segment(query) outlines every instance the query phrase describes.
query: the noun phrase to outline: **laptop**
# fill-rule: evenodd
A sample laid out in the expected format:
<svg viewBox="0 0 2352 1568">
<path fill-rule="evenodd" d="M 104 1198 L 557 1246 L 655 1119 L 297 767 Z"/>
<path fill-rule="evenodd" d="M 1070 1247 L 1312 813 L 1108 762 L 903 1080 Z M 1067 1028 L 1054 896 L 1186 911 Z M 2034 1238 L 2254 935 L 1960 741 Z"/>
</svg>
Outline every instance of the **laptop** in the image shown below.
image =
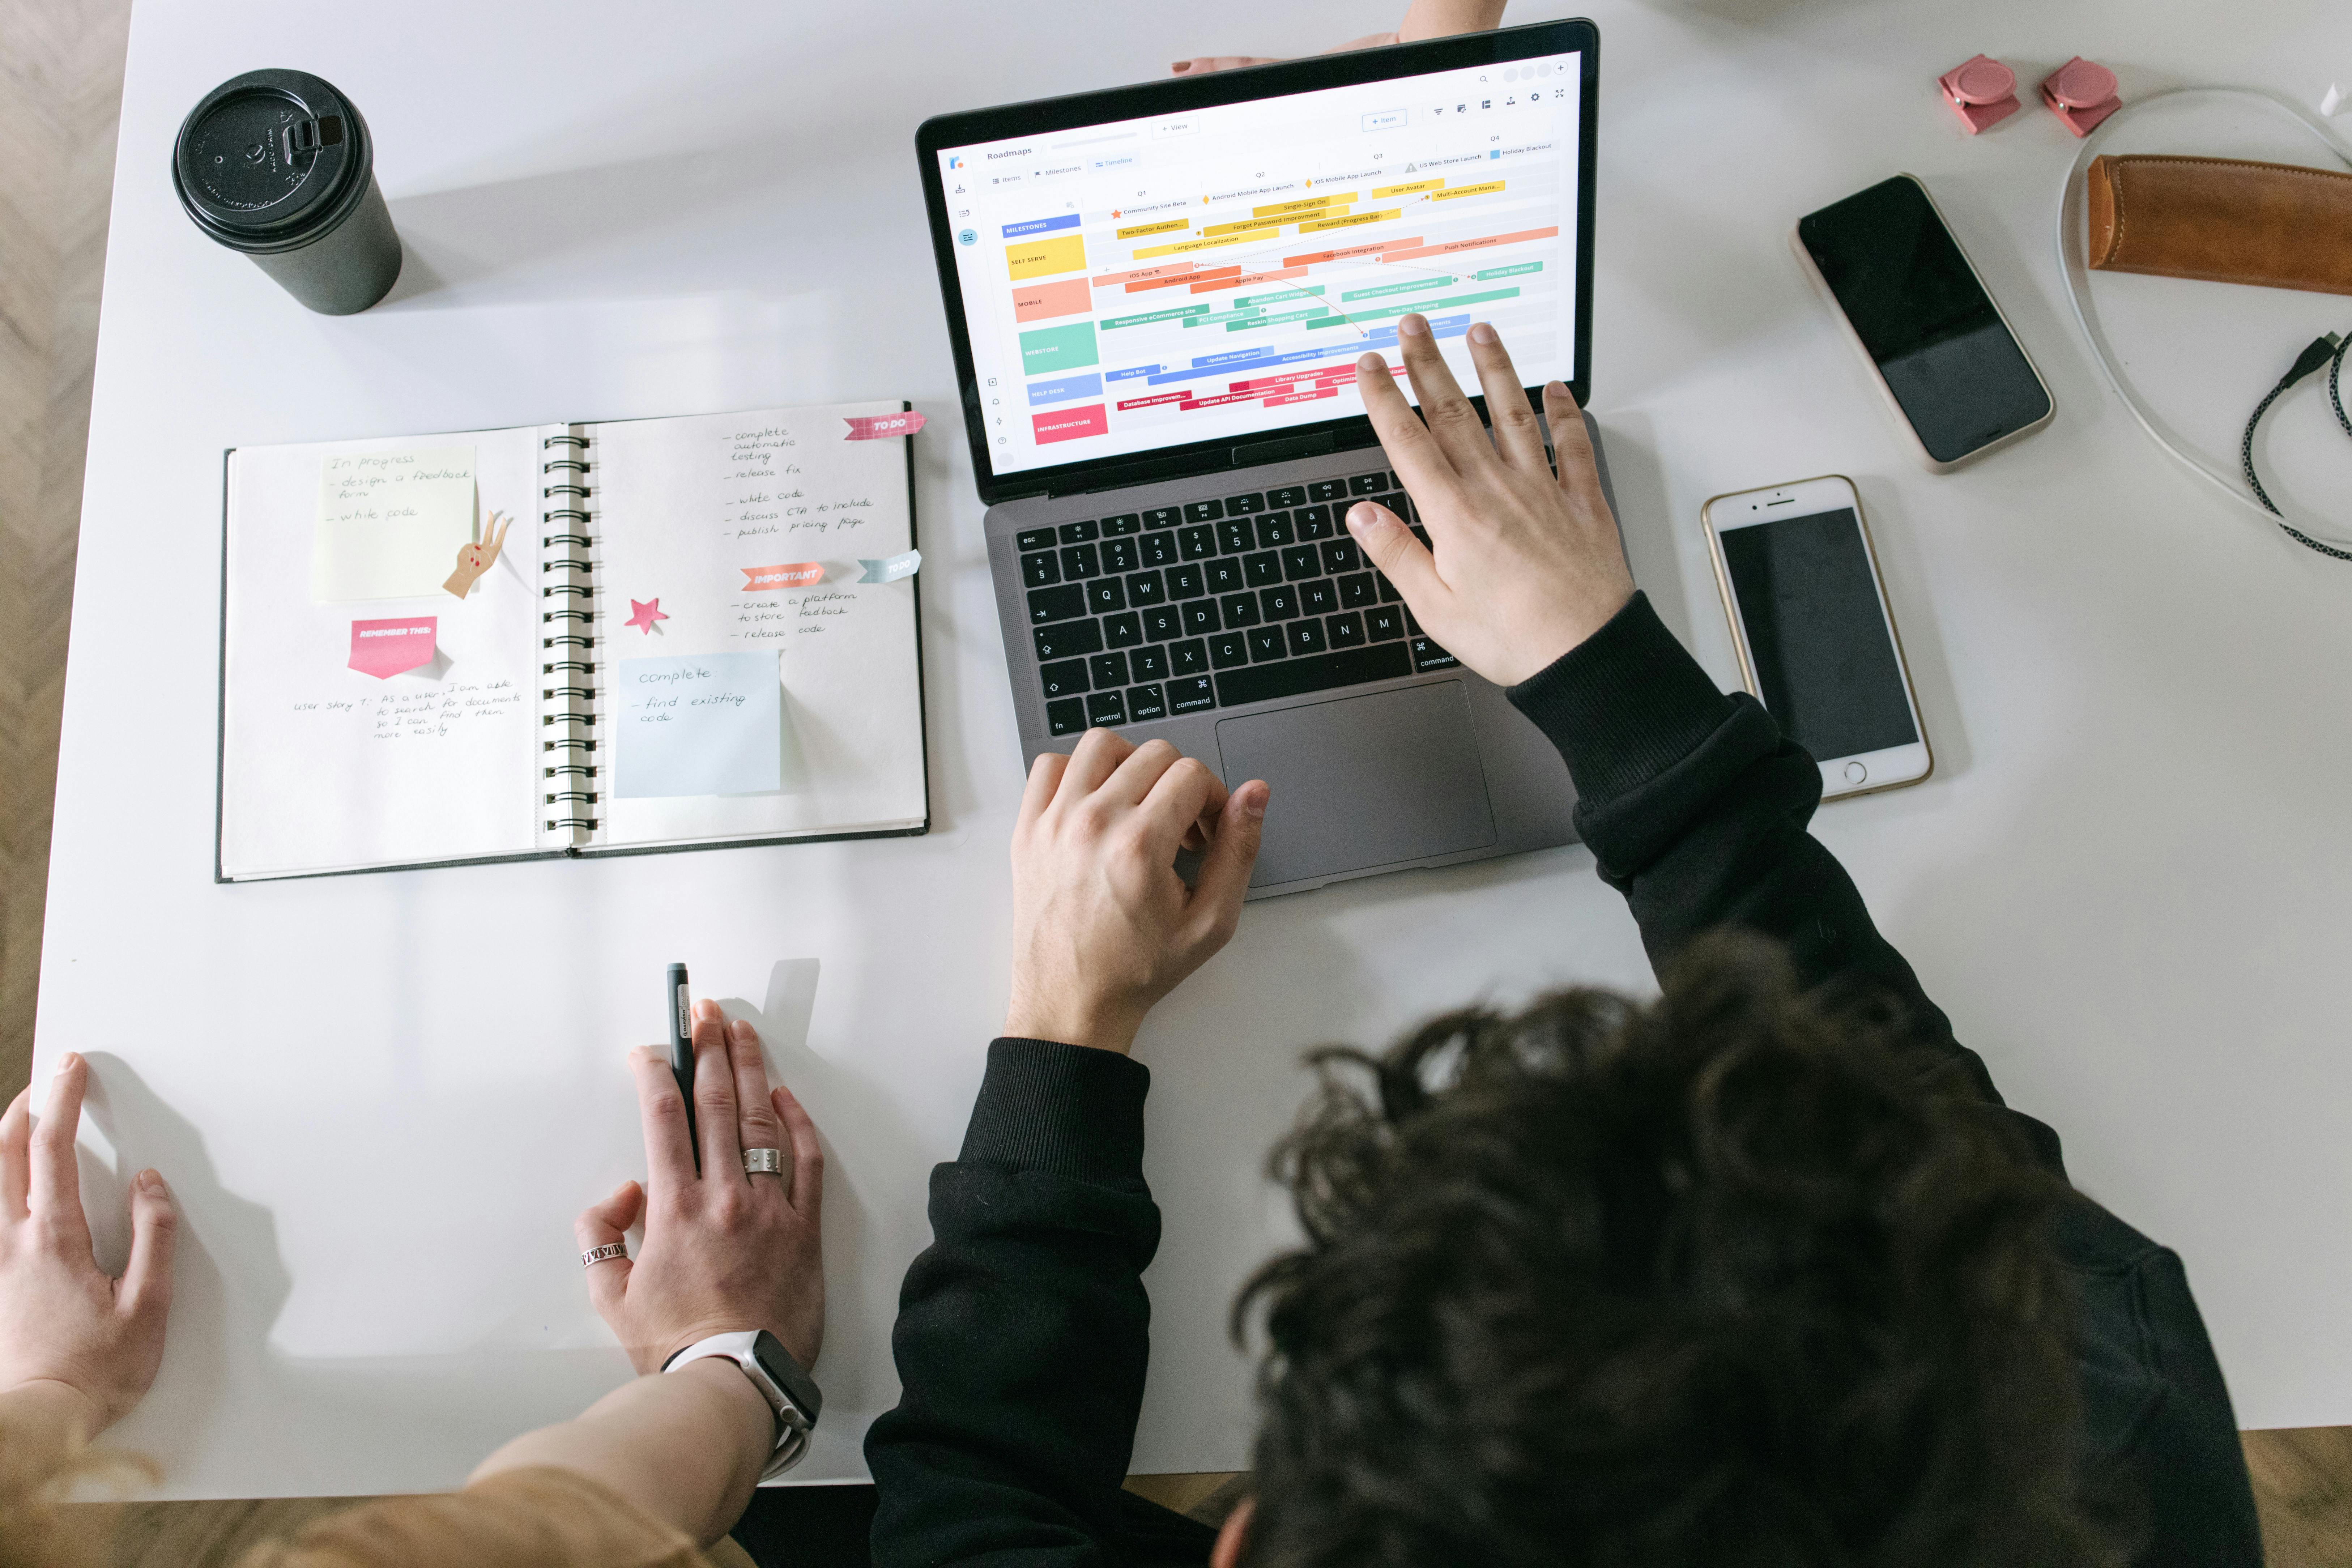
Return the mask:
<svg viewBox="0 0 2352 1568">
<path fill-rule="evenodd" d="M 1136 743 L 1162 738 L 1234 784 L 1264 777 L 1273 791 L 1252 899 L 1378 873 L 1490 858 L 1572 842 L 1573 788 L 1558 752 L 1506 699 L 1428 636 L 1345 530 L 1348 506 L 1372 499 L 1420 529 L 1412 500 L 1387 468 L 1354 384 L 1358 356 L 1375 348 L 1397 369 L 1397 319 L 1422 311 L 1465 389 L 1477 386 L 1464 335 L 1474 320 L 1495 323 L 1536 399 L 1553 376 L 1589 399 L 1598 35 L 1591 22 L 1573 19 L 936 117 L 919 127 L 918 147 L 1025 763 L 1106 725 Z"/>
</svg>

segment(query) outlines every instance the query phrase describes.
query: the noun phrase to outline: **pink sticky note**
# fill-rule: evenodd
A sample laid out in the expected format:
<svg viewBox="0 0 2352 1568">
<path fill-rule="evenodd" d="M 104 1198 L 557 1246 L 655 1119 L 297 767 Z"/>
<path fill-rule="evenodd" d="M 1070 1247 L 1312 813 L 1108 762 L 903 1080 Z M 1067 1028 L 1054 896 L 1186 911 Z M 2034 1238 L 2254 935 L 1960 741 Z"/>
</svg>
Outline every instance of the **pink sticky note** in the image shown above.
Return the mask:
<svg viewBox="0 0 2352 1568">
<path fill-rule="evenodd" d="M 381 679 L 421 667 L 434 659 L 436 645 L 437 617 L 357 620 L 352 623 L 349 668 Z"/>
<path fill-rule="evenodd" d="M 913 435 L 925 426 L 925 416 L 916 410 L 885 416 L 842 416 L 850 427 L 845 440 L 870 440 Z"/>
</svg>

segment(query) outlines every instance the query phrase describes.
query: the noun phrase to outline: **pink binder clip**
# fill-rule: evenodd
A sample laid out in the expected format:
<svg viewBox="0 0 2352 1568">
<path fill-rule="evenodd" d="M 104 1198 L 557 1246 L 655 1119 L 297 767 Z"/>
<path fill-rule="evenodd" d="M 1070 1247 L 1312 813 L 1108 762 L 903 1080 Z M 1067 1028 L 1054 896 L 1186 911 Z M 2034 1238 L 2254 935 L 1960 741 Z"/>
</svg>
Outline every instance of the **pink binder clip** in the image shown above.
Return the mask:
<svg viewBox="0 0 2352 1568">
<path fill-rule="evenodd" d="M 2116 79 L 2111 69 L 2078 56 L 2063 65 L 2041 84 L 2040 91 L 2043 103 L 2063 121 L 2076 138 L 2084 137 L 2121 107 Z"/>
<path fill-rule="evenodd" d="M 2016 112 L 2021 107 L 2015 95 L 2016 82 L 2012 69 L 2000 62 L 1980 54 L 1938 78 L 1938 85 L 1947 102 L 1972 136 Z"/>
</svg>

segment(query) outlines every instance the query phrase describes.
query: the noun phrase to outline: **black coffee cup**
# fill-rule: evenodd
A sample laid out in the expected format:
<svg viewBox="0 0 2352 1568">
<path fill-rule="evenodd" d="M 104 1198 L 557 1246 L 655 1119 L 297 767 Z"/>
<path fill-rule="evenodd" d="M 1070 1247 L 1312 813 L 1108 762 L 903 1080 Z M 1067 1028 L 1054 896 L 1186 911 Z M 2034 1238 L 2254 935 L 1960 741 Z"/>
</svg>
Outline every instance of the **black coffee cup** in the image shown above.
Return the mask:
<svg viewBox="0 0 2352 1568">
<path fill-rule="evenodd" d="M 184 120 L 174 144 L 173 184 L 184 208 L 199 228 L 225 247 L 245 253 L 301 303 L 323 314 L 349 314 L 367 309 L 388 293 L 402 269 L 402 247 L 373 174 L 373 142 L 362 115 L 330 83 L 303 72 L 266 68 L 236 77 L 208 93 Z"/>
</svg>

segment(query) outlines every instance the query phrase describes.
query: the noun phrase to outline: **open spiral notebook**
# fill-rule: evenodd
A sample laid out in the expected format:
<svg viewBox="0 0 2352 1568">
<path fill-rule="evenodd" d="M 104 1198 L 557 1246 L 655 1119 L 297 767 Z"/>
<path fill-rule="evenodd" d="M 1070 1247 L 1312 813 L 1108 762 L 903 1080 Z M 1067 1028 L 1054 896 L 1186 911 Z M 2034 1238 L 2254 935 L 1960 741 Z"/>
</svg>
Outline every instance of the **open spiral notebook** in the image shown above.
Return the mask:
<svg viewBox="0 0 2352 1568">
<path fill-rule="evenodd" d="M 811 838 L 921 834 L 929 822 L 910 430 L 921 422 L 899 401 L 230 450 L 226 461 L 216 879 L 233 881 L 526 858 L 617 854 Z"/>
</svg>

